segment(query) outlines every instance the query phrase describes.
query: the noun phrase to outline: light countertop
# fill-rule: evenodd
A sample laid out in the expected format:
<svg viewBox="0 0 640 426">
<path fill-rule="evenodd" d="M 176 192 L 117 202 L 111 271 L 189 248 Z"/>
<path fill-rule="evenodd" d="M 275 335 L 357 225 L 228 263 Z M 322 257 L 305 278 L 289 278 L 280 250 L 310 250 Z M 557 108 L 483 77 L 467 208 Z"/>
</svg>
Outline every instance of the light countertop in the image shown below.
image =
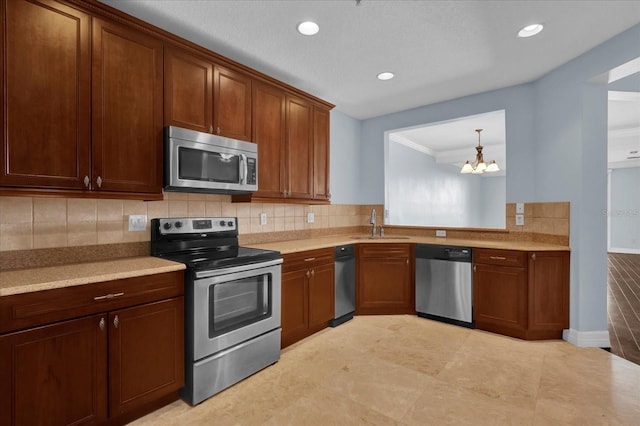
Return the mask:
<svg viewBox="0 0 640 426">
<path fill-rule="evenodd" d="M 4 271 L 0 272 L 0 297 L 30 292 L 40 291 L 100 282 L 143 276 L 182 270 L 186 269 L 184 264 L 149 256 L 93 262 L 27 269 Z"/>
<path fill-rule="evenodd" d="M 488 241 L 480 240 L 414 236 L 408 237 L 397 237 L 393 235 L 388 235 L 382 238 L 378 237 L 371 239 L 366 235 L 343 236 L 330 236 L 297 240 L 284 241 L 256 244 L 247 244 L 248 247 L 281 251 L 282 254 L 287 254 L 302 251 L 333 247 L 339 245 L 363 243 L 409 243 L 434 244 L 469 247 L 476 248 L 489 248 L 509 250 L 532 251 L 566 251 L 571 249 L 567 246 L 554 244 L 531 242 L 501 241 Z"/>
</svg>

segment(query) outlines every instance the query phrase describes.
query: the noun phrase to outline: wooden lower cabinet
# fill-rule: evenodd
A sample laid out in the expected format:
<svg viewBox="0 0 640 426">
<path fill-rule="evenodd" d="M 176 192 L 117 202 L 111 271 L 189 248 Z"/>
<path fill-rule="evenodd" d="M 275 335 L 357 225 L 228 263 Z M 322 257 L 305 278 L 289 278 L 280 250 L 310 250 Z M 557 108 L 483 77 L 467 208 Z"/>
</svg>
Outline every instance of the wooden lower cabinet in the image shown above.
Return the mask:
<svg viewBox="0 0 640 426">
<path fill-rule="evenodd" d="M 129 307 L 115 297 L 105 302 L 91 300 L 96 307 L 91 315 L 33 327 L 0 335 L 0 426 L 37 425 L 123 424 L 178 398 L 177 392 L 184 384 L 184 299 L 182 295 L 182 274 L 178 272 L 138 278 L 96 284 L 96 296 L 101 296 L 106 285 L 123 294 L 131 289 L 132 297 L 139 301 L 147 299 L 144 303 Z M 64 301 L 57 306 L 59 311 L 85 312 L 89 305 L 82 303 L 83 297 L 79 297 L 76 304 L 66 296 L 68 288 L 0 298 L 0 310 L 21 313 L 25 306 L 43 307 L 41 293 L 54 298 L 59 294 Z M 154 294 L 154 285 L 149 285 L 135 296 L 133 285 L 141 283 L 141 278 L 157 283 L 155 290 L 160 294 L 174 292 L 173 297 L 161 300 Z M 111 311 L 99 312 L 101 303 L 114 307 Z M 20 321 L 8 321 L 2 324 L 5 328 L 12 327 Z M 83 291 L 95 285 L 87 284 Z"/>
<path fill-rule="evenodd" d="M 281 324 L 282 330 L 281 347 L 286 347 L 328 326 L 328 321 L 334 318 L 334 302 L 335 298 L 334 277 L 334 262 L 333 249 L 322 249 L 295 253 L 283 256 Z"/>
<path fill-rule="evenodd" d="M 564 251 L 542 252 L 528 252 L 487 249 L 474 249 L 474 319 L 476 328 L 529 340 L 561 338 L 563 330 L 569 327 L 569 252 Z"/>
<path fill-rule="evenodd" d="M 109 403 L 109 414 L 113 417 L 132 411 L 163 396 L 169 392 L 176 391 L 184 385 L 183 297 L 111 312 L 109 316 Z"/>
<path fill-rule="evenodd" d="M 61 425 L 98 423 L 107 420 L 107 332 L 99 326 L 106 321 L 104 315 L 97 315 L 15 333 L 0 337 L 0 425 Z"/>
<path fill-rule="evenodd" d="M 415 313 L 414 303 L 415 293 L 413 282 L 413 258 L 410 244 L 359 244 L 357 251 L 358 255 L 356 293 L 356 315 L 369 314 L 402 314 Z"/>
</svg>

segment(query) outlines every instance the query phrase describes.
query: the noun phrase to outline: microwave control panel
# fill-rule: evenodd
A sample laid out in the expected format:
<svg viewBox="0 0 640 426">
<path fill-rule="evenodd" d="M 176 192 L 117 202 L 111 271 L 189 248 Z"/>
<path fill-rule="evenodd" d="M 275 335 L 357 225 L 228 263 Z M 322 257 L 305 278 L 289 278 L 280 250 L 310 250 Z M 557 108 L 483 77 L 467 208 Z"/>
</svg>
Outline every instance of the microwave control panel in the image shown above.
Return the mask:
<svg viewBox="0 0 640 426">
<path fill-rule="evenodd" d="M 250 157 L 248 158 L 247 159 L 247 184 L 254 185 L 256 184 L 257 176 L 257 165 L 256 158 L 252 158 Z"/>
</svg>

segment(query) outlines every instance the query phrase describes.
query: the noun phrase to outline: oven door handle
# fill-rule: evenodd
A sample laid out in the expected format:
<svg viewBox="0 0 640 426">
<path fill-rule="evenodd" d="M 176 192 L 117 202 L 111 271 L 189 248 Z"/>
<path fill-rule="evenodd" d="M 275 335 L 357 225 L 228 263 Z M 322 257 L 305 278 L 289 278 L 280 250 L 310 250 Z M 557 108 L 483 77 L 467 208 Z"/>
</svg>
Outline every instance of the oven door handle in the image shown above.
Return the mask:
<svg viewBox="0 0 640 426">
<path fill-rule="evenodd" d="M 195 271 L 195 278 L 198 279 L 208 278 L 218 276 L 241 272 L 270 267 L 283 263 L 283 259 L 282 258 L 269 261 L 231 267 L 211 270 Z"/>
</svg>

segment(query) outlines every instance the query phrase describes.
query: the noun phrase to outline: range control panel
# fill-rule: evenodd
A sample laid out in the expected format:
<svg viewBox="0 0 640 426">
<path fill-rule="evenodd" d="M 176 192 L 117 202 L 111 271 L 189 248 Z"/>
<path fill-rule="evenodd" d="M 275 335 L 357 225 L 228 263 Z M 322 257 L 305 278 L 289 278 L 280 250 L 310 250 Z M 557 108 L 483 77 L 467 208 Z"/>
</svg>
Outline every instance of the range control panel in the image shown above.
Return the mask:
<svg viewBox="0 0 640 426">
<path fill-rule="evenodd" d="M 160 233 L 164 235 L 171 234 L 200 233 L 207 233 L 229 231 L 233 231 L 237 230 L 237 219 L 234 217 L 210 217 L 208 218 L 170 218 L 158 220 Z"/>
</svg>

